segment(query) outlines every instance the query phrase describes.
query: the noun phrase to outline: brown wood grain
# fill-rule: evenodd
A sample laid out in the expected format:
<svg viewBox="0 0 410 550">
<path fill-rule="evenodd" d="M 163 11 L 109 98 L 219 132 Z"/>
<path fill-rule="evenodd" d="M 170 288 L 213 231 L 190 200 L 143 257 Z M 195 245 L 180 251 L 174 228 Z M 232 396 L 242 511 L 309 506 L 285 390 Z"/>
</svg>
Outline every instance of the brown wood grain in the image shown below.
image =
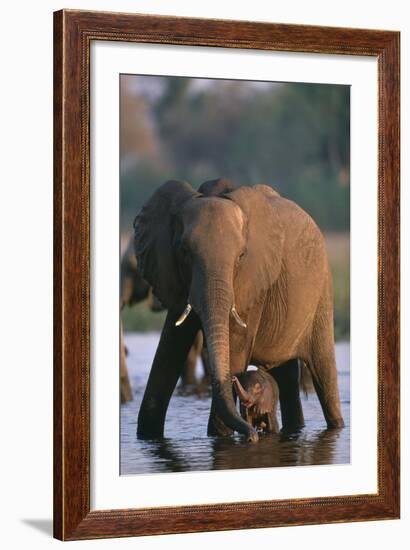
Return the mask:
<svg viewBox="0 0 410 550">
<path fill-rule="evenodd" d="M 399 33 L 387 31 L 184 18 L 63 10 L 54 14 L 54 536 L 63 540 L 220 530 L 398 518 L 400 501 L 399 450 L 399 174 Z M 89 199 L 90 190 L 89 169 L 89 53 L 92 40 L 128 41 L 172 44 L 374 56 L 378 61 L 379 94 L 378 247 L 379 266 L 378 299 L 378 493 L 373 495 L 340 496 L 329 498 L 301 499 L 143 509 L 90 511 L 89 477 L 90 459 L 90 396 L 89 383 L 90 371 L 89 226 L 90 222 Z"/>
<path fill-rule="evenodd" d="M 63 166 L 62 147 L 62 107 L 63 103 L 62 90 L 62 12 L 54 14 L 54 56 L 53 73 L 54 95 L 54 123 L 53 130 L 54 144 L 53 175 L 54 179 L 53 214 L 53 238 L 54 242 L 53 253 L 54 272 L 53 285 L 53 344 L 54 364 L 53 383 L 54 405 L 53 428 L 54 439 L 53 444 L 54 449 L 53 458 L 53 476 L 54 482 L 53 495 L 54 536 L 63 538 L 63 501 L 63 487 L 62 483 L 63 471 L 62 464 L 63 448 L 62 425 L 63 404 L 62 399 L 62 374 L 63 370 L 62 349 L 62 278 L 63 274 L 62 255 L 62 236 L 63 232 L 62 219 L 62 170 Z"/>
</svg>

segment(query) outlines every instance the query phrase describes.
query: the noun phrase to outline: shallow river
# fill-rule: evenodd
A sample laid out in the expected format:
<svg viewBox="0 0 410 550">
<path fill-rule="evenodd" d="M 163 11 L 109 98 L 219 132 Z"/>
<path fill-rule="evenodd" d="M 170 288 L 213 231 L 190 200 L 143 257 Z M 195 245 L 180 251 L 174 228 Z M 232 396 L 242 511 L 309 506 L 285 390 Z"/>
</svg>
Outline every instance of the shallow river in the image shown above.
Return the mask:
<svg viewBox="0 0 410 550">
<path fill-rule="evenodd" d="M 187 471 L 204 471 L 208 470 L 324 464 L 341 464 L 350 462 L 350 347 L 348 343 L 337 343 L 336 352 L 342 409 L 346 427 L 341 430 L 327 430 L 321 409 L 315 392 L 302 399 L 306 427 L 299 436 L 285 437 L 279 434 L 261 435 L 258 445 L 247 444 L 239 434 L 229 438 L 208 437 L 206 433 L 210 406 L 210 395 L 208 391 L 199 392 L 183 392 L 178 386 L 171 399 L 165 425 L 165 439 L 139 441 L 136 436 L 137 416 L 159 335 L 155 333 L 129 333 L 124 337 L 128 351 L 128 366 L 135 399 L 121 407 L 121 475 Z M 196 372 L 201 375 L 202 367 L 199 361 Z"/>
</svg>

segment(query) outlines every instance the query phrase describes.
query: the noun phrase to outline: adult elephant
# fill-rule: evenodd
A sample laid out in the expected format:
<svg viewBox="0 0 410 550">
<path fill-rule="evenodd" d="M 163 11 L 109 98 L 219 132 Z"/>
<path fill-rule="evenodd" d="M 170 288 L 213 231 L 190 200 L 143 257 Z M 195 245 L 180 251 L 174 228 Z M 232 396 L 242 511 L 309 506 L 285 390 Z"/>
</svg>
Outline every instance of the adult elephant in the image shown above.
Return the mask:
<svg viewBox="0 0 410 550">
<path fill-rule="evenodd" d="M 334 345 L 332 284 L 323 236 L 311 217 L 293 202 L 284 198 L 267 186 L 241 187 L 217 196 L 202 195 L 185 182 L 169 180 L 152 195 L 135 219 L 135 248 L 139 269 L 168 311 L 138 417 L 138 436 L 143 438 L 162 437 L 166 411 L 186 356 L 198 329 L 203 328 L 212 380 L 212 404 L 207 434 L 225 435 L 233 430 L 246 435 L 249 441 L 255 442 L 258 438 L 256 431 L 242 419 L 236 408 L 232 388 L 231 376 L 244 372 L 249 364 L 293 374 L 299 358 L 309 367 L 328 427 L 343 427 L 338 387 Z"/>
</svg>

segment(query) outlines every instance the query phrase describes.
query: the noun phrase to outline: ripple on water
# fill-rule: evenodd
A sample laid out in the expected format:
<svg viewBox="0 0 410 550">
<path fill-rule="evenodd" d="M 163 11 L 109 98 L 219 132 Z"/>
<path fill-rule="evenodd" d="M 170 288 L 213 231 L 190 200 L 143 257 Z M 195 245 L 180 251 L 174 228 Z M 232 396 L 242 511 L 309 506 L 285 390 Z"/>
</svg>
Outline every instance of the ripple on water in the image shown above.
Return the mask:
<svg viewBox="0 0 410 550">
<path fill-rule="evenodd" d="M 281 434 L 271 434 L 261 435 L 258 445 L 251 445 L 238 435 L 228 438 L 207 437 L 206 433 L 210 404 L 210 395 L 207 391 L 200 393 L 175 391 L 169 406 L 165 427 L 165 438 L 160 440 L 138 440 L 136 436 L 137 416 L 158 339 L 158 334 L 127 334 L 125 338 L 128 351 L 128 366 L 134 393 L 134 401 L 121 406 L 121 475 L 154 473 L 254 468 L 350 463 L 350 347 L 348 343 L 337 344 L 336 349 L 342 410 L 346 426 L 343 430 L 326 430 L 322 412 L 316 394 L 309 394 L 308 398 L 302 397 L 306 426 L 298 436 L 286 437 Z"/>
</svg>

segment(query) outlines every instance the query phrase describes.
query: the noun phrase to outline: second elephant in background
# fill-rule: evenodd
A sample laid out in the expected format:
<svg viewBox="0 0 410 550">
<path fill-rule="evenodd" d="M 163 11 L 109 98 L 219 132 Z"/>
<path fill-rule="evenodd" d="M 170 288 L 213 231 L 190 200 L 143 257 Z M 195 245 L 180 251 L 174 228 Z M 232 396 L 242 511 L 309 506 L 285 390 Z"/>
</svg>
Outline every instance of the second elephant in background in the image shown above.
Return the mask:
<svg viewBox="0 0 410 550">
<path fill-rule="evenodd" d="M 154 300 L 149 284 L 145 281 L 137 269 L 137 261 L 133 249 L 132 239 L 131 238 L 121 258 L 120 271 L 120 307 L 121 311 L 126 305 L 130 307 L 148 298 L 150 301 L 150 309 L 153 311 L 161 311 L 162 307 L 158 301 Z M 120 319 L 120 394 L 121 404 L 133 400 L 133 395 L 127 367 L 127 351 L 124 341 L 123 326 L 122 319 Z"/>
<path fill-rule="evenodd" d="M 147 299 L 149 309 L 153 312 L 161 312 L 165 309 L 153 293 L 151 287 L 143 278 L 137 268 L 137 262 L 134 251 L 133 239 L 131 237 L 121 258 L 120 275 L 120 306 L 121 310 L 126 306 L 131 307 Z M 202 361 L 204 370 L 203 382 L 208 383 L 208 378 L 206 354 L 203 348 L 203 334 L 199 330 L 185 362 L 185 366 L 181 375 L 181 382 L 183 386 L 197 385 L 196 372 L 196 368 L 198 357 L 202 357 Z M 124 343 L 122 322 L 121 322 L 120 377 L 120 390 L 122 403 L 132 400 L 132 391 L 126 361 L 127 351 Z"/>
</svg>

